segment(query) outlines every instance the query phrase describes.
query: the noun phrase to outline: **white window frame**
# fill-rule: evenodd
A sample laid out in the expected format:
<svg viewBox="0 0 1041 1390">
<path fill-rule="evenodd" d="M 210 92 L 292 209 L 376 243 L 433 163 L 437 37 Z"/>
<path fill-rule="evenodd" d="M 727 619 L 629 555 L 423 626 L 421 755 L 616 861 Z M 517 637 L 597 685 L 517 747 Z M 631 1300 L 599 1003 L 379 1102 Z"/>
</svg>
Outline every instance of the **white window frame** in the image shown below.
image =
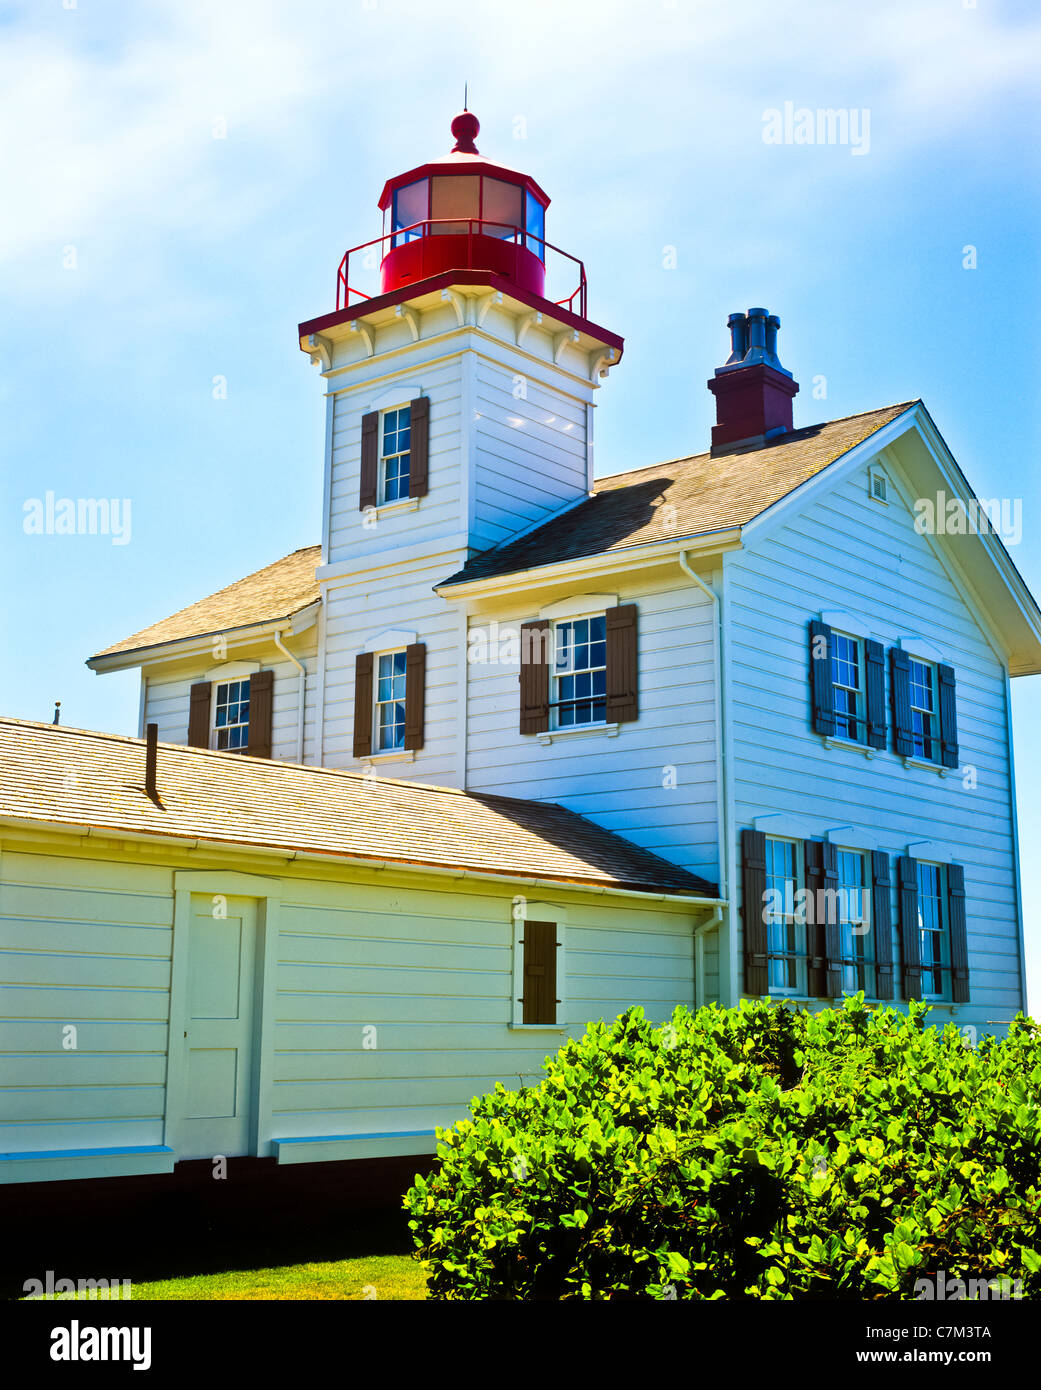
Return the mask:
<svg viewBox="0 0 1041 1390">
<path fill-rule="evenodd" d="M 566 1031 L 567 999 L 566 951 L 567 947 L 567 909 L 561 905 L 543 901 L 529 901 L 520 897 L 514 899 L 512 911 L 513 927 L 512 978 L 512 1008 L 508 1027 L 512 1030 L 527 1032 L 550 1032 L 562 1034 Z M 523 1022 L 524 954 L 523 946 L 525 921 L 555 921 L 557 934 L 556 991 L 557 997 L 555 1023 L 527 1024 Z"/>
<path fill-rule="evenodd" d="M 410 401 L 405 401 L 395 405 L 388 406 L 380 410 L 378 430 L 378 473 L 377 506 L 391 506 L 409 501 L 409 488 L 406 484 L 405 492 L 392 497 L 387 496 L 387 465 L 390 459 L 408 458 L 409 480 L 411 479 L 411 434 L 412 426 Z M 386 417 L 406 409 L 410 414 L 409 427 L 409 449 L 391 454 L 385 454 Z"/>
<path fill-rule="evenodd" d="M 836 737 L 861 745 L 866 745 L 866 656 L 864 639 L 844 630 L 832 629 L 832 649 L 830 653 L 830 675 L 833 691 L 854 689 L 840 682 L 835 679 L 835 639 L 841 638 L 851 642 L 854 646 L 856 656 L 858 679 L 858 685 L 855 690 L 855 714 L 847 715 L 845 711 L 840 715 L 834 693 L 833 698 L 836 720 Z M 855 721 L 857 732 L 853 737 L 847 732 L 839 732 L 838 722 L 841 717 L 852 717 Z"/>
<path fill-rule="evenodd" d="M 867 998 L 877 998 L 877 970 L 876 954 L 872 949 L 873 932 L 857 933 L 852 928 L 870 920 L 873 885 L 869 855 L 863 848 L 836 844 L 836 865 L 838 876 L 840 949 L 844 960 L 841 968 L 843 993 L 857 993 L 862 987 Z M 859 888 L 861 895 L 860 917 L 845 913 L 844 887 L 841 870 L 843 854 L 860 860 L 862 882 Z M 859 956 L 865 979 L 864 986 L 855 980 L 849 983 L 851 973 L 857 970 L 858 966 L 846 964 L 847 958 Z M 863 954 L 858 953 L 856 949 L 858 941 L 863 947 Z"/>
<path fill-rule="evenodd" d="M 562 616 L 552 621 L 551 630 L 550 685 L 550 732 L 568 732 L 595 729 L 601 730 L 609 726 L 606 716 L 606 676 L 607 668 L 606 641 L 606 611 L 593 610 Z M 563 725 L 560 723 L 559 690 L 558 682 L 564 677 L 583 673 L 587 670 L 592 672 L 603 670 L 605 675 L 604 718 Z M 558 641 L 558 629 L 584 621 L 591 621 L 602 617 L 605 625 L 605 650 L 603 667 L 581 668 L 581 671 L 565 669 L 558 670 L 557 663 Z M 590 696 L 588 703 L 595 703 L 597 697 Z"/>
<path fill-rule="evenodd" d="M 803 841 L 786 836 L 766 834 L 766 891 L 771 891 L 770 848 L 772 844 L 791 846 L 792 851 L 793 913 L 784 923 L 766 922 L 768 953 L 774 950 L 773 932 L 779 924 L 793 933 L 795 982 L 791 984 L 774 984 L 773 976 L 786 965 L 784 961 L 768 960 L 768 991 L 771 996 L 801 998 L 807 997 L 807 929 L 805 908 L 800 908 L 800 891 L 805 892 L 805 850 Z"/>
<path fill-rule="evenodd" d="M 371 738 L 370 745 L 373 757 L 395 754 L 401 754 L 404 750 L 404 721 L 402 727 L 402 742 L 383 749 L 379 745 L 381 705 L 401 703 L 405 711 L 405 719 L 407 722 L 407 709 L 406 694 L 402 695 L 400 701 L 393 697 L 387 701 L 379 701 L 380 662 L 382 658 L 402 655 L 405 659 L 405 668 L 401 678 L 407 682 L 407 648 L 397 646 L 373 653 L 373 701 Z"/>
<path fill-rule="evenodd" d="M 885 471 L 879 465 L 871 465 L 868 470 L 868 494 L 873 501 L 881 505 L 887 506 L 889 501 L 889 479 Z M 882 485 L 882 496 L 877 495 L 875 489 L 876 480 L 880 480 Z"/>
<path fill-rule="evenodd" d="M 248 754 L 249 722 L 248 715 L 244 723 L 241 719 L 234 724 L 217 725 L 217 715 L 220 702 L 220 692 L 222 688 L 250 682 L 250 675 L 246 675 L 226 677 L 221 680 L 213 682 L 211 705 L 211 720 L 210 745 L 212 750 L 238 754 Z M 240 746 L 221 749 L 219 745 L 219 733 L 232 728 L 245 730 L 245 740 Z M 239 705 L 243 703 L 240 696 L 234 703 Z M 250 691 L 246 701 L 248 706 L 252 692 Z"/>
<path fill-rule="evenodd" d="M 909 702 L 911 713 L 913 748 L 912 756 L 929 763 L 940 763 L 939 750 L 940 741 L 938 675 L 936 663 L 929 660 L 911 655 L 908 682 Z M 929 671 L 931 707 L 928 711 L 914 703 L 914 668 L 917 665 Z M 917 748 L 917 736 L 914 732 L 914 719 L 915 713 L 930 715 L 930 735 L 931 751 L 927 753 L 924 749 L 924 738 L 922 752 Z"/>
<path fill-rule="evenodd" d="M 932 1002 L 950 1002 L 951 961 L 947 874 L 945 864 L 930 860 L 917 860 L 916 881 L 918 912 L 919 949 L 922 982 L 921 999 Z M 921 871 L 924 869 L 936 870 L 937 884 L 937 914 L 939 921 L 938 929 L 924 926 L 922 880 Z M 940 992 L 926 992 L 925 987 L 926 964 L 923 950 L 927 933 L 937 939 L 939 944 Z M 934 973 L 931 965 L 929 973 Z"/>
</svg>

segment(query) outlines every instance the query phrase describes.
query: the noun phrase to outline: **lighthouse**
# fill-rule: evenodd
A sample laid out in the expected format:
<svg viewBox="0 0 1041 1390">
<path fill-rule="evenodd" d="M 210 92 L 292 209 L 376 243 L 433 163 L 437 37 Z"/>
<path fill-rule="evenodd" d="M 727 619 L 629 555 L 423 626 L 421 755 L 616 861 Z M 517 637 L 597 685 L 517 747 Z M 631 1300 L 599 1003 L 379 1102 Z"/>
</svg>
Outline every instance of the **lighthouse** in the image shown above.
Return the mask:
<svg viewBox="0 0 1041 1390">
<path fill-rule="evenodd" d="M 590 290 L 581 258 L 552 243 L 548 196 L 535 179 L 480 152 L 478 117 L 464 110 L 451 123 L 452 146 L 445 154 L 387 180 L 377 200 L 381 219 L 378 234 L 346 250 L 335 272 L 335 307 L 299 325 L 300 347 L 320 369 L 327 401 L 321 566 L 323 697 L 321 742 L 326 760 L 356 766 L 363 750 L 348 746 L 360 674 L 350 666 L 357 650 L 404 650 L 424 633 L 427 687 L 444 674 L 442 697 L 436 705 L 446 755 L 437 757 L 438 728 L 426 728 L 408 739 L 423 748 L 422 776 L 463 785 L 453 724 L 459 682 L 447 678 L 465 644 L 466 617 L 432 592 L 434 586 L 476 554 L 553 518 L 589 495 L 593 481 L 594 393 L 623 352 L 623 339 L 590 319 Z"/>
</svg>

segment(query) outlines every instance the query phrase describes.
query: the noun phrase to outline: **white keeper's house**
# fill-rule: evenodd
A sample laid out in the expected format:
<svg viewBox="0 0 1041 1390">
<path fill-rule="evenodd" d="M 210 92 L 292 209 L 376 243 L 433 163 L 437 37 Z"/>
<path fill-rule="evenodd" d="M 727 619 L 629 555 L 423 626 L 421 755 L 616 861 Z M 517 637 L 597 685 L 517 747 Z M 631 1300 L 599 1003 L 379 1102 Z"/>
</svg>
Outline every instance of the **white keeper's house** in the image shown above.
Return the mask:
<svg viewBox="0 0 1041 1390">
<path fill-rule="evenodd" d="M 596 480 L 591 466 L 595 397 L 624 342 L 588 316 L 584 268 L 547 242 L 547 196 L 534 180 L 477 153 L 478 121 L 466 111 L 452 122 L 453 150 L 386 183 L 381 237 L 343 257 L 334 309 L 299 326 L 300 347 L 318 367 L 325 394 L 324 512 L 320 540 L 200 599 L 184 574 L 184 609 L 90 657 L 94 671 L 141 670 L 140 729 L 126 737 L 9 719 L 0 724 L 0 1175 L 12 1182 L 169 1172 L 180 1159 L 253 1156 L 291 1163 L 432 1153 L 435 1127 L 462 1117 L 475 1092 L 531 1081 L 564 1037 L 636 1003 L 660 1021 L 676 1006 L 767 995 L 822 1007 L 855 990 L 885 1002 L 934 1001 L 934 1020 L 999 1032 L 1026 1003 L 1009 680 L 1041 671 L 1041 613 L 921 401 L 911 400 L 828 422 L 793 422 L 796 383 L 778 358 L 778 319 L 759 307 L 731 315 L 729 356 L 706 327 L 706 368 L 719 422 L 689 455 Z M 948 525 L 922 526 L 922 500 L 940 498 Z"/>
</svg>

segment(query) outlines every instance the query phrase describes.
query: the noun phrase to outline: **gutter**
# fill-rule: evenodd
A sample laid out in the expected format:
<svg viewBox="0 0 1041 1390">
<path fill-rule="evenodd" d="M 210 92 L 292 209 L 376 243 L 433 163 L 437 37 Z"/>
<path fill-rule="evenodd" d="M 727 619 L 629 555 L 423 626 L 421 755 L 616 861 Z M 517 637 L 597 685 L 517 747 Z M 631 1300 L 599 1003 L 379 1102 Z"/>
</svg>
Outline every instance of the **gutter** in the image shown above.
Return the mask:
<svg viewBox="0 0 1041 1390">
<path fill-rule="evenodd" d="M 695 946 L 695 1007 L 700 1008 L 706 1003 L 705 992 L 704 952 L 704 939 L 709 932 L 719 927 L 722 920 L 722 909 L 725 904 L 714 907 L 712 914 L 706 921 L 695 928 L 694 936 Z"/>
<path fill-rule="evenodd" d="M 306 679 L 306 669 L 304 665 L 283 643 L 282 634 L 289 630 L 288 626 L 274 631 L 272 635 L 274 643 L 279 651 L 298 668 L 300 674 L 298 685 L 298 723 L 297 744 L 298 748 L 297 763 L 304 764 Z"/>
<path fill-rule="evenodd" d="M 716 670 L 715 713 L 716 774 L 717 792 L 717 830 L 718 877 L 721 897 L 726 898 L 728 893 L 727 860 L 728 833 L 725 792 L 727 767 L 724 739 L 722 640 L 722 608 L 720 597 L 712 587 L 703 580 L 690 565 L 685 550 L 680 550 L 678 556 L 680 566 L 686 575 L 708 596 L 713 608 L 713 651 Z"/>
<path fill-rule="evenodd" d="M 239 841 L 202 839 L 198 837 L 173 835 L 165 832 L 135 832 L 121 828 L 2 816 L 0 824 L 18 830 L 79 837 L 82 841 L 119 839 L 137 843 L 163 843 L 190 851 L 218 853 L 247 851 L 279 858 L 286 863 L 327 863 L 331 860 L 348 866 L 375 871 L 415 872 L 458 880 L 519 884 L 545 890 L 564 889 L 589 893 L 598 896 L 612 896 L 719 909 L 728 905 L 721 899 L 698 895 L 644 890 L 591 883 L 580 880 L 548 878 L 425 864 L 417 861 L 387 861 L 330 851 L 300 851 L 283 847 L 259 845 Z"/>
</svg>

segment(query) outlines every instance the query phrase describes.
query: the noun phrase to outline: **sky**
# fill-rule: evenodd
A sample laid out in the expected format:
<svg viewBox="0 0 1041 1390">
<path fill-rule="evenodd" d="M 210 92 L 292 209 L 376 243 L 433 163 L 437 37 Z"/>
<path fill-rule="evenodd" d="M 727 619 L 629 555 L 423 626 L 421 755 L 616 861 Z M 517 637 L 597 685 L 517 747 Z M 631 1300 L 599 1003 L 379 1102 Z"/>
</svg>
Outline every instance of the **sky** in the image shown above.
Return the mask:
<svg viewBox="0 0 1041 1390">
<path fill-rule="evenodd" d="M 979 496 L 1021 498 L 1024 536 L 1012 555 L 1035 594 L 1041 594 L 1040 368 L 1041 14 L 1033 0 L 880 0 L 860 6 L 825 0 L 567 0 L 466 4 L 435 0 L 147 0 L 9 0 L 0 18 L 0 507 L 0 712 L 47 720 L 60 699 L 65 724 L 136 733 L 139 692 L 135 673 L 94 676 L 83 663 L 90 654 L 320 536 L 323 419 L 322 382 L 297 345 L 296 324 L 335 307 L 335 272 L 343 251 L 380 233 L 376 201 L 385 179 L 450 148 L 449 125 L 468 82 L 482 152 L 533 174 L 550 196 L 547 238 L 586 261 L 590 318 L 626 337 L 625 357 L 597 395 L 597 473 L 633 468 L 704 449 L 714 415 L 705 380 L 727 355 L 726 314 L 760 304 L 781 315 L 780 358 L 801 384 L 795 422 L 806 424 L 921 396 Z M 1014 681 L 1018 796 L 1032 1006 L 1041 1002 L 1041 717 L 1041 676 Z M 125 535 L 26 535 L 25 503 L 53 496 L 130 499 Z M 771 143 L 772 116 L 788 105 L 849 112 L 855 142 Z"/>
</svg>

